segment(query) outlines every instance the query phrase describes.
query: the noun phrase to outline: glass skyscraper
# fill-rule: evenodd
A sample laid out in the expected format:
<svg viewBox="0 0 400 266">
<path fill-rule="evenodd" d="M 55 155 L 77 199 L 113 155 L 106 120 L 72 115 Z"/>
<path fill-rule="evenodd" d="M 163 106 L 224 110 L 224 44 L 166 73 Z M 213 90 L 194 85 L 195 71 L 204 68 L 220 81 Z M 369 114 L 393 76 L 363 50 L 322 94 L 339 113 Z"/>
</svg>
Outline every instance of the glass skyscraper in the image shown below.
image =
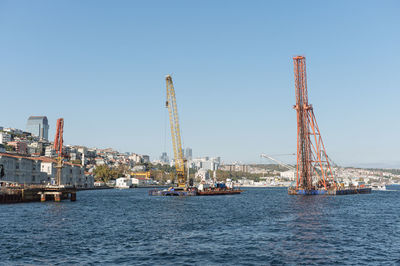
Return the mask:
<svg viewBox="0 0 400 266">
<path fill-rule="evenodd" d="M 48 120 L 46 116 L 30 116 L 28 119 L 26 128 L 27 132 L 33 133 L 32 134 L 32 135 L 40 137 L 40 138 L 48 140 L 48 131 L 49 129 Z"/>
<path fill-rule="evenodd" d="M 187 160 L 192 160 L 193 156 L 192 158 L 192 149 L 188 147 L 185 149 L 184 155 Z"/>
</svg>

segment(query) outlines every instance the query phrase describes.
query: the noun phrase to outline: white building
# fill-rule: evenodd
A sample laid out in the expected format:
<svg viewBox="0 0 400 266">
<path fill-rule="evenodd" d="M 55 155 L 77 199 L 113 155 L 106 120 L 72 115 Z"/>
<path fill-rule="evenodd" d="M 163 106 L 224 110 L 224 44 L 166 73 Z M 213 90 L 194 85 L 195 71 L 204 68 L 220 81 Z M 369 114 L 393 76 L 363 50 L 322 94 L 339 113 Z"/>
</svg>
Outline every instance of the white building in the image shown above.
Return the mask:
<svg viewBox="0 0 400 266">
<path fill-rule="evenodd" d="M 134 162 L 136 163 L 140 163 L 142 159 L 141 155 L 133 153 L 134 154 L 131 154 L 128 158 Z"/>
<path fill-rule="evenodd" d="M 209 170 L 203 169 L 199 169 L 196 174 L 195 177 L 196 179 L 200 179 L 202 181 L 206 181 L 210 179 L 210 175 L 208 171 Z"/>
<path fill-rule="evenodd" d="M 137 186 L 146 185 L 148 183 L 147 180 L 148 179 L 142 178 L 131 178 L 132 184 L 133 185 Z"/>
<path fill-rule="evenodd" d="M 119 177 L 121 178 L 117 178 L 116 181 L 115 187 L 118 188 L 130 188 L 132 186 L 132 182 L 131 178 L 125 177 Z"/>
<path fill-rule="evenodd" d="M 56 155 L 56 151 L 55 151 L 53 146 L 51 145 L 50 145 L 46 147 L 45 150 L 45 156 L 48 157 L 55 157 Z"/>
<path fill-rule="evenodd" d="M 11 135 L 5 132 L 0 132 L 0 144 L 4 144 L 11 141 Z"/>
<path fill-rule="evenodd" d="M 61 184 L 68 185 L 73 185 L 79 188 L 88 188 L 93 187 L 94 179 L 84 175 L 84 169 L 79 165 L 68 163 L 64 163 L 61 174 Z M 39 160 L 41 160 L 41 167 L 40 171 L 46 174 L 47 182 L 50 182 L 52 177 L 53 178 L 56 176 L 57 170 L 55 161 L 48 158 L 39 157 Z"/>
<path fill-rule="evenodd" d="M 220 159 L 219 157 L 215 158 L 204 157 L 202 158 L 197 158 L 190 161 L 190 168 L 195 168 L 199 169 L 212 170 L 210 171 L 218 170 L 220 165 Z"/>
<path fill-rule="evenodd" d="M 295 180 L 295 171 L 293 170 L 287 170 L 289 171 L 280 172 L 280 176 L 283 178 L 286 178 L 290 180 Z"/>
</svg>

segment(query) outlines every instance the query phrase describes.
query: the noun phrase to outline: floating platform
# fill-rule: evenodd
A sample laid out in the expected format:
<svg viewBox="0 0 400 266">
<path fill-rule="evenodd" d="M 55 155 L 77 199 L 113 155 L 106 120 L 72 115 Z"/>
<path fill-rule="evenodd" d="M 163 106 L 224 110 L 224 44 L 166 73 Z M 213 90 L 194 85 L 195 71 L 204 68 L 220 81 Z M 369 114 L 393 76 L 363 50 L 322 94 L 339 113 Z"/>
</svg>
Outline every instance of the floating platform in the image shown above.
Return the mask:
<svg viewBox="0 0 400 266">
<path fill-rule="evenodd" d="M 197 192 L 197 196 L 206 196 L 223 195 L 228 195 L 239 194 L 244 191 L 237 189 L 230 189 L 228 190 L 217 190 L 199 191 Z"/>
<path fill-rule="evenodd" d="M 149 191 L 149 195 L 154 196 L 195 196 L 197 195 L 197 191 L 192 190 L 194 191 L 176 190 L 159 190 L 155 189 Z"/>
<path fill-rule="evenodd" d="M 151 190 L 149 191 L 149 195 L 154 196 L 209 196 L 224 195 L 228 195 L 239 194 L 244 191 L 237 189 L 226 189 L 220 190 L 216 189 L 212 189 L 204 191 L 200 191 L 196 189 L 184 190 L 160 190 L 154 189 L 156 190 Z"/>
<path fill-rule="evenodd" d="M 301 189 L 289 188 L 288 190 L 288 194 L 291 195 L 339 195 L 360 194 L 367 194 L 371 193 L 371 188 L 363 187 L 357 187 L 353 188 L 333 189 L 327 189 L 329 190 L 323 189 L 317 189 L 309 190 Z"/>
</svg>

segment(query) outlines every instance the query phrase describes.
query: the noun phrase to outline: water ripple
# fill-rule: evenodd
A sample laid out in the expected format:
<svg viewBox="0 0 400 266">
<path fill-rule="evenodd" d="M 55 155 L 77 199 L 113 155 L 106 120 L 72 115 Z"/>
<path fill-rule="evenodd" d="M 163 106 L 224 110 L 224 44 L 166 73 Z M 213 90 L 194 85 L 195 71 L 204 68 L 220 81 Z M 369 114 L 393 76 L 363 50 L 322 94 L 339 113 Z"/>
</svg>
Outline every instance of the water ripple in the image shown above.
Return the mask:
<svg viewBox="0 0 400 266">
<path fill-rule="evenodd" d="M 0 205 L 1 235 L 0 242 L 1 264 L 37 265 L 84 264 L 160 265 L 173 264 L 208 265 L 223 264 L 257 265 L 274 264 L 304 265 L 317 264 L 367 264 L 376 265 L 400 263 L 400 206 L 398 202 L 400 191 L 395 188 L 391 191 L 373 193 L 369 195 L 328 196 L 288 196 L 285 189 L 255 189 L 249 189 L 241 195 L 208 197 L 149 197 L 146 189 L 87 191 L 78 193 L 78 201 L 57 203 L 51 202 L 39 203 Z"/>
</svg>

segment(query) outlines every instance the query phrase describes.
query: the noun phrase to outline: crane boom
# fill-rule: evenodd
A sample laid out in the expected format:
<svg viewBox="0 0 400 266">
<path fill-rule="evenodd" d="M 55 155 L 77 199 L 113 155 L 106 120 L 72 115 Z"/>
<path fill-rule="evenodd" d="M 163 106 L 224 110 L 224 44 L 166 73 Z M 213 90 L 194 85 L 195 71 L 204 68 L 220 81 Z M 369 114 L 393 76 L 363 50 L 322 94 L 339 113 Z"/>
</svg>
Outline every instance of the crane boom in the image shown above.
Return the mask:
<svg viewBox="0 0 400 266">
<path fill-rule="evenodd" d="M 292 166 L 284 163 L 270 156 L 265 154 L 261 154 L 260 156 L 271 160 L 286 168 L 289 168 L 287 169 L 295 171 L 296 169 Z"/>
<path fill-rule="evenodd" d="M 167 74 L 166 79 L 166 85 L 167 93 L 166 106 L 169 111 L 169 116 L 171 132 L 172 142 L 174 154 L 174 159 L 177 175 L 178 187 L 186 187 L 186 175 L 185 162 L 183 156 L 181 137 L 177 107 L 175 92 L 171 76 Z"/>
<path fill-rule="evenodd" d="M 63 133 L 64 119 L 60 117 L 57 121 L 56 132 L 54 143 L 54 148 L 57 154 L 57 167 L 56 165 L 57 170 L 56 183 L 57 185 L 61 185 L 61 174 L 63 165 L 62 158 L 63 138 Z"/>
</svg>

